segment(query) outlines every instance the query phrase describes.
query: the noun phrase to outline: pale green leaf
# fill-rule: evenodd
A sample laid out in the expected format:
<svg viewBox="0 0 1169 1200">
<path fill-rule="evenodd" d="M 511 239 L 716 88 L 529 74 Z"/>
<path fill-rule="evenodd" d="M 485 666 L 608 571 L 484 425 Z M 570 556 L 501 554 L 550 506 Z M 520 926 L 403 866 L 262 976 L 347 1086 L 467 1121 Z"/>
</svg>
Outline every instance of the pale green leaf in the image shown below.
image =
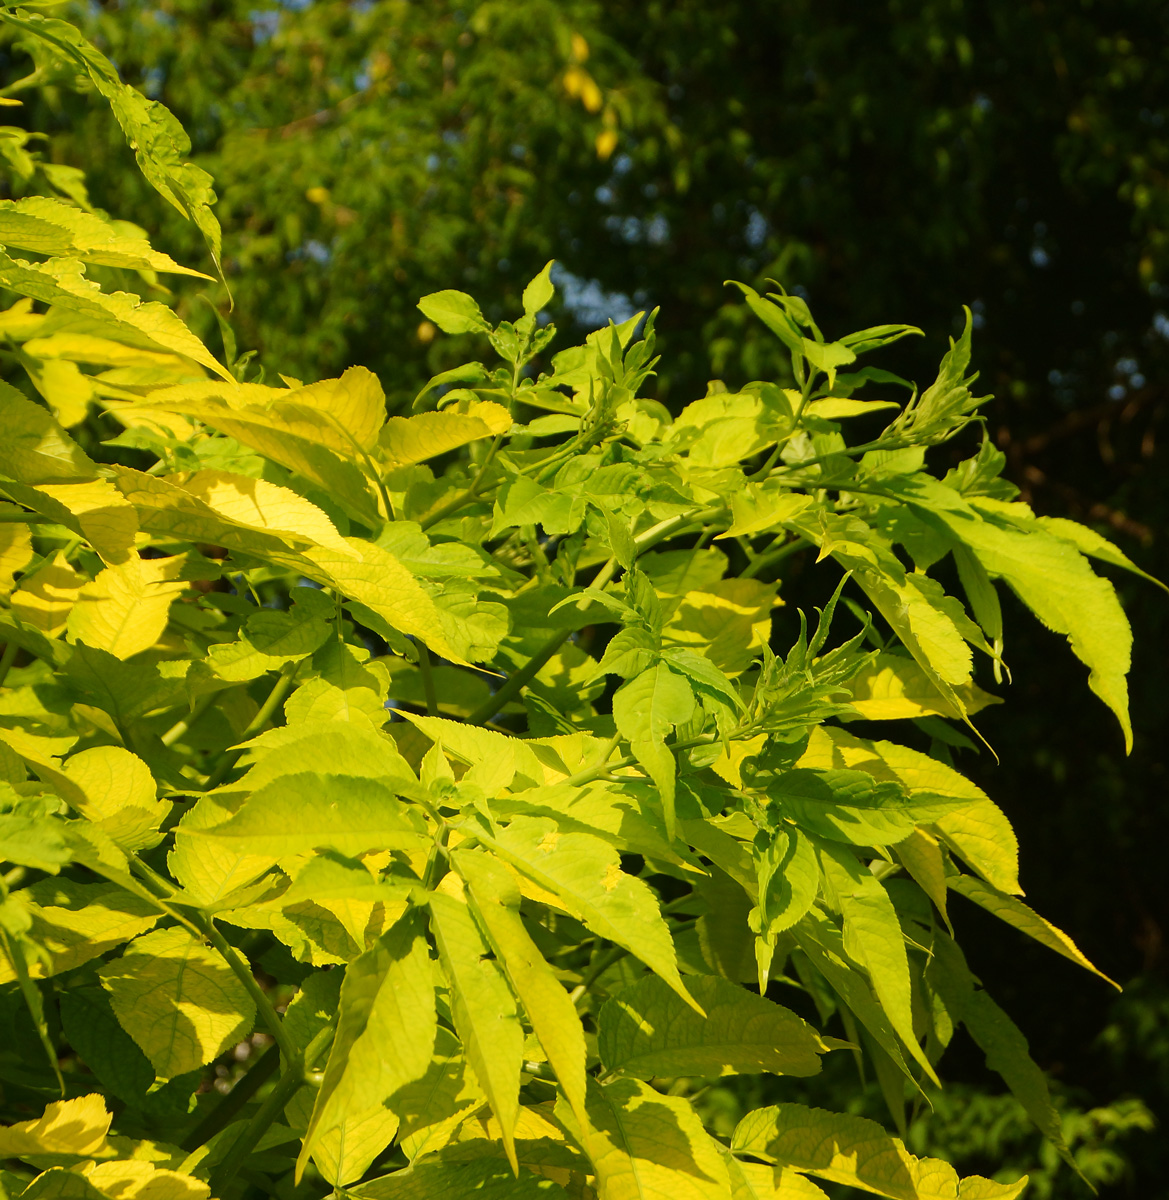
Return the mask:
<svg viewBox="0 0 1169 1200">
<path fill-rule="evenodd" d="M 30 936 L 45 953 L 29 963 L 29 973 L 35 979 L 63 973 L 96 958 L 152 928 L 161 915 L 157 907 L 111 883 L 78 883 L 64 879 L 43 879 L 12 895 L 24 906 L 31 919 Z M 17 978 L 11 964 L 0 956 L 0 985 L 12 982 Z"/>
<path fill-rule="evenodd" d="M 805 1022 L 790 1011 L 725 979 L 713 976 L 687 976 L 687 988 L 707 1014 L 702 1018 L 657 977 L 649 976 L 624 989 L 605 1003 L 598 1016 L 598 1052 L 605 1068 L 640 1078 L 768 1073 L 807 1076 L 819 1073 L 823 1042 Z"/>
<path fill-rule="evenodd" d="M 962 719 L 963 713 L 946 699 L 917 662 L 900 654 L 880 653 L 849 681 L 852 706 L 863 719 L 882 720 L 916 718 L 929 715 L 938 715 L 952 719 Z M 1001 699 L 984 691 L 972 682 L 953 688 L 961 700 L 966 715 L 972 715 L 993 704 L 1001 703 Z"/>
<path fill-rule="evenodd" d="M 378 943 L 349 966 L 341 991 L 338 1030 L 298 1160 L 298 1173 L 321 1142 L 334 1132 L 345 1156 L 329 1174 L 338 1185 L 358 1178 L 369 1164 L 358 1165 L 352 1154 L 349 1126 L 389 1110 L 395 1119 L 377 1153 L 397 1130 L 393 1099 L 397 1089 L 424 1076 L 431 1063 L 436 1029 L 434 990 L 428 950 L 419 914 L 414 911 L 398 921 Z"/>
<path fill-rule="evenodd" d="M 187 583 L 175 577 L 184 557 L 143 559 L 133 556 L 116 565 L 107 567 L 91 582 L 82 587 L 67 622 L 69 636 L 124 660 L 155 645 L 165 630 L 172 601 L 187 588 Z"/>
<path fill-rule="evenodd" d="M 450 986 L 450 1001 L 455 1028 L 464 1045 L 468 1059 L 498 1121 L 510 1163 L 516 1168 L 514 1130 L 518 1114 L 520 1077 L 523 1049 L 523 1033 L 511 994 L 498 961 L 488 957 L 489 949 L 476 925 L 465 899 L 439 891 L 430 896 L 431 923 L 443 968 Z"/>
<path fill-rule="evenodd" d="M 519 915 L 520 892 L 511 873 L 497 860 L 483 854 L 462 852 L 454 855 L 454 865 L 468 885 L 474 909 L 514 991 L 520 1001 L 569 1102 L 578 1116 L 585 1110 L 585 1034 L 572 1001 L 528 933 Z"/>
<path fill-rule="evenodd" d="M 256 1011 L 251 996 L 221 957 L 180 927 L 158 930 L 135 939 L 120 957 L 98 972 L 120 1023 L 149 1058 L 160 1083 L 212 1061 L 228 1046 L 250 1033 Z"/>
<path fill-rule="evenodd" d="M 144 337 L 155 348 L 185 356 L 234 384 L 230 374 L 169 307 L 156 301 L 143 302 L 137 295 L 124 292 L 104 293 L 98 284 L 85 278 L 83 264 L 75 259 L 51 259 L 40 264 L 11 258 L 0 250 L 0 284 L 20 295 L 112 324 L 118 330 Z"/>
<path fill-rule="evenodd" d="M 585 1150 L 594 1168 L 600 1200 L 728 1200 L 730 1185 L 727 1168 L 718 1144 L 708 1135 L 690 1102 L 686 1098 L 663 1095 L 635 1079 L 620 1079 L 602 1086 L 590 1081 L 587 1106 L 588 1126 L 577 1125 L 566 1110 L 560 1117 Z"/>
<path fill-rule="evenodd" d="M 559 831 L 551 820 L 518 817 L 495 838 L 476 828 L 476 835 L 508 863 L 561 901 L 565 908 L 600 936 L 626 949 L 658 974 L 688 1003 L 692 1003 L 678 972 L 676 953 L 669 930 L 652 891 L 643 881 L 622 871 L 618 852 L 608 843 L 590 834 Z"/>
<path fill-rule="evenodd" d="M 684 677 L 662 662 L 623 684 L 613 697 L 613 715 L 619 731 L 630 742 L 661 741 L 672 726 L 686 722 L 693 715 L 695 703 L 691 687 Z"/>
<path fill-rule="evenodd" d="M 182 266 L 165 254 L 153 250 L 141 232 L 124 222 L 114 223 L 55 198 L 43 196 L 31 196 L 16 201 L 8 200 L 0 201 L 0 244 L 51 257 L 77 258 L 87 263 L 136 270 L 152 270 L 190 275 L 205 279 L 209 277 L 197 271 Z"/>
<path fill-rule="evenodd" d="M 950 875 L 947 880 L 948 887 L 971 900 L 997 917 L 1052 950 L 1103 979 L 1119 990 L 1120 986 L 1099 970 L 1085 957 L 1071 938 L 1014 896 L 1001 892 L 981 880 L 969 875 Z"/>
<path fill-rule="evenodd" d="M 821 863 L 827 880 L 834 892 L 843 916 L 843 946 L 847 956 L 867 971 L 875 994 L 895 1031 L 929 1077 L 938 1082 L 933 1068 L 921 1047 L 914 1029 L 912 1007 L 912 989 L 905 941 L 897 913 L 883 884 L 847 851 L 824 843 L 821 848 Z"/>
<path fill-rule="evenodd" d="M 727 1152 L 725 1157 L 731 1184 L 731 1200 L 827 1200 L 825 1193 L 809 1179 L 789 1168 L 760 1163 L 742 1161 Z"/>
<path fill-rule="evenodd" d="M 375 850 L 410 849 L 417 847 L 425 836 L 426 822 L 418 809 L 401 799 L 393 787 L 372 779 L 340 775 L 302 772 L 283 776 L 252 794 L 237 814 L 224 823 L 209 829 L 189 829 L 189 836 L 208 840 L 241 853 L 279 857 L 329 847 L 351 857 Z"/>
<path fill-rule="evenodd" d="M 550 260 L 539 273 L 525 287 L 522 297 L 522 303 L 526 315 L 535 315 L 547 306 L 555 294 L 555 288 L 551 281 L 551 272 L 555 260 Z"/>
<path fill-rule="evenodd" d="M 78 791 L 64 797 L 125 850 L 139 850 L 155 845 L 162 837 L 156 831 L 169 811 L 169 806 L 157 800 L 155 780 L 145 762 L 122 747 L 100 745 L 71 756 L 64 768 L 64 774 Z"/>
<path fill-rule="evenodd" d="M 951 803 L 932 816 L 932 825 L 953 849 L 1000 891 L 1020 893 L 1018 878 L 1018 844 L 1009 822 L 999 808 L 975 785 L 952 768 L 924 754 L 889 742 L 867 742 L 836 728 L 822 726 L 813 730 L 807 749 L 798 766 L 825 769 L 845 767 L 865 771 L 879 780 L 897 780 L 914 799 L 935 797 L 960 803 Z"/>
<path fill-rule="evenodd" d="M 234 682 L 253 679 L 267 672 L 307 657 L 324 644 L 331 631 L 330 626 L 310 613 L 295 607 L 289 612 L 261 612 L 249 617 L 237 642 L 216 644 L 209 648 L 208 659 L 212 667 L 220 677 Z"/>
<path fill-rule="evenodd" d="M 8 383 L 0 384 L 0 427 L 5 431 L 0 443 L 0 472 L 19 482 L 33 485 L 81 479 L 90 480 L 96 477 L 98 469 L 96 465 L 44 407 L 27 398 Z"/>
<path fill-rule="evenodd" d="M 396 466 L 420 463 L 480 439 L 506 433 L 513 421 L 506 408 L 488 400 L 471 405 L 466 411 L 425 412 L 408 418 L 390 417 L 379 438 L 389 460 Z"/>
<path fill-rule="evenodd" d="M 899 1139 L 890 1136 L 875 1122 L 859 1117 L 842 1115 L 794 1104 L 783 1104 L 749 1113 L 734 1130 L 731 1150 L 804 1171 L 826 1180 L 898 1200 L 957 1200 L 959 1180 L 953 1168 L 942 1160 L 912 1156 Z"/>
<path fill-rule="evenodd" d="M 112 1119 L 102 1096 L 92 1093 L 75 1098 L 48 1103 L 41 1117 L 0 1128 L 0 1155 L 6 1158 L 21 1158 L 31 1155 L 65 1155 L 85 1159 L 107 1151 L 107 1134 Z"/>
<path fill-rule="evenodd" d="M 444 332 L 456 334 L 486 331 L 489 327 L 477 304 L 470 296 L 455 290 L 444 290 L 424 296 L 418 303 L 418 308 Z"/>
</svg>

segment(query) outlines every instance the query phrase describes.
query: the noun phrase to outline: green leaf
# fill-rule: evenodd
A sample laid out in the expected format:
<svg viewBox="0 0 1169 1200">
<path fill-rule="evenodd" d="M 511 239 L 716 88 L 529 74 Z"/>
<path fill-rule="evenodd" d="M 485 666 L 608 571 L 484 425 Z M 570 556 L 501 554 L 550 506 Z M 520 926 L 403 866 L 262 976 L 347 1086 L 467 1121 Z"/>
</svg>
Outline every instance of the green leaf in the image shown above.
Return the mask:
<svg viewBox="0 0 1169 1200">
<path fill-rule="evenodd" d="M 152 928 L 161 915 L 155 906 L 111 883 L 78 883 L 64 879 L 44 879 L 12 894 L 26 909 L 31 919 L 30 936 L 45 953 L 30 964 L 30 976 L 42 978 L 63 973 L 92 960 Z M 10 964 L 0 960 L 0 984 L 11 982 L 17 977 Z"/>
<path fill-rule="evenodd" d="M 6 436 L 0 441 L 0 472 L 19 482 L 35 485 L 81 479 L 93 480 L 98 472 L 97 466 L 45 408 L 25 397 L 9 384 L 3 382 L 0 386 L 0 423 Z"/>
<path fill-rule="evenodd" d="M 256 1016 L 251 996 L 222 958 L 183 929 L 170 927 L 136 938 L 120 957 L 98 972 L 120 1023 L 147 1055 L 160 1083 L 204 1065 L 250 1032 Z"/>
<path fill-rule="evenodd" d="M 0 815 L 0 861 L 31 867 L 54 874 L 70 859 L 70 853 L 57 822 L 48 817 L 22 816 L 5 813 Z"/>
<path fill-rule="evenodd" d="M 546 307 L 556 293 L 550 277 L 555 260 L 550 260 L 534 279 L 525 287 L 522 297 L 522 303 L 526 315 L 534 315 Z"/>
<path fill-rule="evenodd" d="M 364 1183 L 352 1191 L 354 1195 L 372 1200 L 463 1200 L 471 1195 L 477 1200 L 567 1200 L 568 1194 L 557 1182 L 522 1169 L 517 1174 L 505 1163 L 485 1159 L 477 1162 L 424 1162 L 405 1170 Z"/>
<path fill-rule="evenodd" d="M 896 1200 L 953 1200 L 958 1194 L 959 1180 L 953 1168 L 941 1160 L 911 1156 L 901 1141 L 888 1135 L 877 1123 L 862 1118 L 840 1115 L 795 1104 L 783 1104 L 749 1113 L 736 1127 L 731 1144 L 732 1151 L 794 1168 L 833 1182 Z"/>
<path fill-rule="evenodd" d="M 579 1118 L 585 1107 L 585 1035 L 572 1001 L 526 930 L 519 912 L 521 897 L 513 875 L 497 860 L 481 853 L 455 852 L 453 864 L 468 886 L 474 911 L 525 1012 L 560 1083 L 563 1093 Z"/>
<path fill-rule="evenodd" d="M 829 387 L 834 387 L 837 368 L 855 361 L 856 355 L 852 349 L 840 343 L 823 343 L 802 337 L 801 348 L 804 356 L 813 366 L 827 374 Z"/>
<path fill-rule="evenodd" d="M 280 777 L 254 793 L 232 819 L 209 829 L 188 829 L 190 837 L 210 840 L 224 848 L 255 855 L 279 857 L 328 847 L 350 857 L 376 850 L 411 850 L 423 844 L 427 823 L 417 808 L 403 801 L 392 787 L 374 780 L 342 775 L 303 772 Z"/>
<path fill-rule="evenodd" d="M 767 793 L 781 813 L 793 820 L 801 829 L 833 840 L 859 845 L 877 846 L 895 843 L 909 835 L 921 813 L 929 811 L 928 806 L 910 802 L 898 781 L 877 781 L 863 771 L 841 770 L 815 770 L 801 767 L 782 775 L 768 786 Z M 944 805 L 935 805 L 933 810 L 944 809 Z"/>
<path fill-rule="evenodd" d="M 678 974 L 677 959 L 670 932 L 653 893 L 643 881 L 621 871 L 619 855 L 610 844 L 586 833 L 560 832 L 553 821 L 519 817 L 494 837 L 476 826 L 476 836 L 521 873 L 558 898 L 567 910 L 599 936 L 625 948 L 648 966 L 688 1003 L 694 1006 Z"/>
<path fill-rule="evenodd" d="M 847 851 L 826 844 L 821 847 L 820 856 L 826 879 L 834 893 L 843 916 L 843 946 L 847 956 L 867 971 L 875 994 L 896 1033 L 931 1080 L 938 1085 L 935 1072 L 919 1043 L 913 1022 L 911 982 L 904 933 L 887 890 L 879 880 Z"/>
<path fill-rule="evenodd" d="M 939 989 L 948 1010 L 963 1023 L 986 1056 L 986 1065 L 1001 1076 L 1037 1127 L 1052 1144 L 1063 1159 L 1079 1174 L 1079 1168 L 1066 1143 L 1061 1117 L 1052 1104 L 1047 1079 L 1030 1055 L 1027 1041 L 1017 1027 L 987 993 L 975 987 L 961 951 L 951 939 L 937 934 L 933 948 L 935 953 L 926 969 L 930 982 Z"/>
<path fill-rule="evenodd" d="M 686 679 L 662 662 L 623 684 L 613 697 L 613 715 L 619 731 L 630 742 L 661 741 L 672 727 L 688 721 L 694 712 L 694 695 Z"/>
<path fill-rule="evenodd" d="M 436 1032 L 434 985 L 421 916 L 415 909 L 398 921 L 376 945 L 349 965 L 341 991 L 338 1029 L 298 1160 L 298 1176 L 324 1139 L 333 1134 L 340 1147 L 328 1175 L 335 1184 L 342 1185 L 363 1175 L 373 1156 L 354 1155 L 347 1129 L 389 1110 L 396 1118 L 394 1097 L 398 1089 L 423 1077 L 431 1064 Z M 384 1124 L 387 1135 L 376 1155 L 395 1133 L 396 1122 Z"/>
<path fill-rule="evenodd" d="M 1126 677 L 1131 661 L 1131 629 L 1111 583 L 1095 575 L 1084 556 L 1071 542 L 1041 530 L 1025 519 L 1023 529 L 1013 522 L 1013 506 L 983 497 L 967 502 L 942 483 L 919 474 L 899 488 L 900 497 L 915 504 L 923 520 L 943 527 L 970 549 L 991 578 L 1002 578 L 1047 628 L 1068 636 L 1074 654 L 1089 667 L 1089 686 L 1118 717 L 1129 750 L 1132 740 Z"/>
<path fill-rule="evenodd" d="M 820 1072 L 820 1054 L 825 1048 L 814 1030 L 792 1012 L 721 977 L 689 975 L 686 988 L 707 1013 L 702 1018 L 657 977 L 650 976 L 626 988 L 605 1003 L 598 1016 L 598 1052 L 605 1069 L 641 1078 L 767 1073 L 777 1075 L 809 1076 Z"/>
<path fill-rule="evenodd" d="M 934 797 L 960 802 L 946 805 L 932 817 L 932 825 L 953 849 L 1000 891 L 1020 893 L 1018 878 L 1018 844 L 1009 822 L 999 808 L 975 785 L 952 768 L 924 754 L 886 741 L 871 742 L 853 737 L 842 730 L 822 726 L 814 730 L 799 766 L 825 769 L 841 765 L 868 772 L 879 779 L 895 779 L 905 787 L 911 798 L 929 800 Z"/>
<path fill-rule="evenodd" d="M 1093 965 L 1083 954 L 1070 937 L 1038 914 L 1017 898 L 999 891 L 983 881 L 969 875 L 950 875 L 947 879 L 948 887 L 971 900 L 1006 923 L 1121 990 L 1120 986 Z"/>
<path fill-rule="evenodd" d="M 11 258 L 0 250 L 0 284 L 20 295 L 109 324 L 114 334 L 146 340 L 152 348 L 181 355 L 198 363 L 212 373 L 234 382 L 229 373 L 171 309 L 156 301 L 143 302 L 136 294 L 122 292 L 104 293 L 96 282 L 86 279 L 84 264 L 74 259 L 51 259 L 40 264 Z"/>
<path fill-rule="evenodd" d="M 498 1121 L 508 1159 L 514 1169 L 518 1169 L 514 1141 L 514 1131 L 519 1109 L 520 1074 L 523 1054 L 523 1033 L 512 997 L 499 962 L 489 956 L 490 950 L 478 929 L 465 899 L 439 891 L 430 896 L 431 923 L 441 962 L 450 987 L 452 1016 L 468 1059 Z"/>
<path fill-rule="evenodd" d="M 90 264 L 140 270 L 152 270 L 183 274 L 208 279 L 203 273 L 181 266 L 165 254 L 153 250 L 145 238 L 124 223 L 117 225 L 55 198 L 40 196 L 30 196 L 16 201 L 0 200 L 0 244 L 51 257 L 77 258 Z"/>
<path fill-rule="evenodd" d="M 209 648 L 208 657 L 210 664 L 220 677 L 234 682 L 256 678 L 265 673 L 306 657 L 322 646 L 331 632 L 330 626 L 322 620 L 301 608 L 294 607 L 291 612 L 261 612 L 249 617 L 237 642 L 217 644 Z"/>
<path fill-rule="evenodd" d="M 312 550 L 307 557 L 324 572 L 346 598 L 362 604 L 393 629 L 417 638 L 442 657 L 462 665 L 468 665 L 450 644 L 439 612 L 433 600 L 412 575 L 389 553 L 373 543 L 350 540 L 350 553 L 344 554 L 327 547 Z"/>
<path fill-rule="evenodd" d="M 443 331 L 452 334 L 484 332 L 490 328 L 477 303 L 467 294 L 454 290 L 445 290 L 424 296 L 418 303 L 418 308 Z"/>
<path fill-rule="evenodd" d="M 156 845 L 161 838 L 157 828 L 169 813 L 169 806 L 157 799 L 155 781 L 146 763 L 125 749 L 114 746 L 97 746 L 73 755 L 65 764 L 64 775 L 70 787 L 61 791 L 62 796 L 123 849 L 138 850 Z"/>
<path fill-rule="evenodd" d="M 145 98 L 142 93 L 122 82 L 114 65 L 71 24 L 19 8 L 1 13 L 0 19 L 46 42 L 84 74 L 109 104 L 135 154 L 141 172 L 154 189 L 196 225 L 206 242 L 220 274 L 220 227 L 209 206 L 216 201 L 210 174 L 182 158 L 191 151 L 190 140 L 173 114 L 161 103 Z"/>
<path fill-rule="evenodd" d="M 596 1176 L 598 1194 L 608 1200 L 725 1200 L 729 1193 L 729 1176 L 718 1145 L 706 1132 L 691 1104 L 685 1098 L 663 1095 L 635 1079 L 622 1079 L 603 1085 L 589 1081 L 588 1126 L 578 1125 L 567 1111 L 557 1113 L 588 1154 Z"/>
</svg>

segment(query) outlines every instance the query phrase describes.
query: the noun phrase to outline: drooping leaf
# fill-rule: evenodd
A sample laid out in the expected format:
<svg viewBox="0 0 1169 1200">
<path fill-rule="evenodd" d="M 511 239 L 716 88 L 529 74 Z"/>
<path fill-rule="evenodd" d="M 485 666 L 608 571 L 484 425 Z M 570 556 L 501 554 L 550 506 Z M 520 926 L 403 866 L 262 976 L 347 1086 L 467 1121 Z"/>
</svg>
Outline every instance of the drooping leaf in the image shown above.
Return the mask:
<svg viewBox="0 0 1169 1200">
<path fill-rule="evenodd" d="M 819 1073 L 823 1044 L 813 1030 L 801 1019 L 788 1010 L 725 979 L 712 976 L 689 976 L 686 988 L 707 1014 L 702 1018 L 659 978 L 650 976 L 623 990 L 605 1003 L 598 1016 L 598 1052 L 606 1069 L 645 1079 L 686 1075 L 707 1076 L 747 1073 L 805 1076 Z"/>
<path fill-rule="evenodd" d="M 468 885 L 473 907 L 516 996 L 520 1001 L 569 1102 L 578 1115 L 584 1112 L 586 1047 L 583 1028 L 572 1001 L 528 933 L 519 915 L 520 893 L 512 874 L 497 860 L 481 854 L 463 852 L 454 856 L 455 866 Z"/>
<path fill-rule="evenodd" d="M 112 1119 L 101 1095 L 93 1093 L 70 1099 L 48 1103 L 41 1117 L 0 1128 L 0 1154 L 7 1158 L 22 1158 L 27 1156 L 54 1155 L 76 1156 L 77 1160 L 92 1157 L 105 1150 L 108 1130 Z"/>
<path fill-rule="evenodd" d="M 514 1130 L 518 1114 L 523 1035 L 513 999 L 499 963 L 493 959 L 464 898 L 439 891 L 430 896 L 431 923 L 443 968 L 451 989 L 451 1007 L 455 1026 L 469 1061 L 500 1125 L 501 1136 L 513 1169 L 517 1166 L 514 1143 Z"/>
<path fill-rule="evenodd" d="M 476 834 L 504 860 L 558 898 L 567 909 L 597 934 L 621 946 L 643 961 L 688 1003 L 692 1003 L 679 974 L 672 938 L 653 895 L 644 882 L 622 871 L 618 854 L 610 844 L 586 833 L 560 833 L 552 821 L 521 817 L 512 821 L 496 838 L 476 829 Z"/>
</svg>

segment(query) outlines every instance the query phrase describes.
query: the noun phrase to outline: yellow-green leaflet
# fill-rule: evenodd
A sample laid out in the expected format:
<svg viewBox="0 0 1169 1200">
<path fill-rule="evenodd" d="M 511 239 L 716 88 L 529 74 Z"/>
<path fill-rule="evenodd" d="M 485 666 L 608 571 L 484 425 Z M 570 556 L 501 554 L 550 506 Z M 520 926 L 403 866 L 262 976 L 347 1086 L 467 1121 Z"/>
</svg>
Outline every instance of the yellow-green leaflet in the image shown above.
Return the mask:
<svg viewBox="0 0 1169 1200">
<path fill-rule="evenodd" d="M 1100 977 L 1120 991 L 1120 986 L 1096 968 L 1082 953 L 1071 938 L 1015 897 L 1000 892 L 978 879 L 964 875 L 952 875 L 947 878 L 948 886 L 1030 937 Z"/>
<path fill-rule="evenodd" d="M 541 1043 L 565 1095 L 578 1117 L 585 1107 L 585 1039 L 580 1020 L 565 988 L 557 979 L 525 929 L 519 914 L 520 893 L 511 874 L 499 861 L 482 854 L 462 852 L 455 855 L 453 864 L 468 885 L 471 902 L 492 948 Z"/>
<path fill-rule="evenodd" d="M 256 791 L 233 818 L 208 830 L 190 829 L 189 836 L 210 840 L 222 847 L 275 857 L 329 847 L 349 856 L 377 850 L 409 849 L 418 845 L 425 829 L 421 813 L 388 786 L 374 780 L 349 776 L 302 772 L 282 778 Z"/>
<path fill-rule="evenodd" d="M 668 929 L 645 883 L 621 871 L 619 857 L 609 844 L 586 833 L 558 833 L 552 821 L 517 817 L 495 838 L 479 835 L 502 858 L 534 882 L 559 897 L 565 907 L 599 935 L 618 944 L 641 959 L 689 1004 L 696 1007 L 678 972 L 676 954 Z"/>
<path fill-rule="evenodd" d="M 70 256 L 91 264 L 143 270 L 156 270 L 209 278 L 198 271 L 182 266 L 165 254 L 153 250 L 144 236 L 129 231 L 57 199 L 48 197 L 28 197 L 16 201 L 0 200 L 0 244 L 52 257 Z"/>
<path fill-rule="evenodd" d="M 511 1166 L 516 1169 L 514 1130 L 518 1114 L 523 1037 L 514 1002 L 499 963 L 487 957 L 489 949 L 463 896 L 437 890 L 430 898 L 431 923 L 443 968 L 449 985 L 454 1023 L 469 1061 L 499 1123 L 501 1135 Z"/>
<path fill-rule="evenodd" d="M 682 1099 L 661 1094 L 636 1079 L 621 1079 L 602 1085 L 590 1081 L 587 1105 L 588 1126 L 577 1125 L 566 1110 L 561 1118 L 584 1148 L 595 1170 L 599 1200 L 655 1200 L 669 1196 L 674 1200 L 726 1200 L 729 1189 L 729 1175 L 718 1144 L 708 1135 L 691 1107 Z"/>
<path fill-rule="evenodd" d="M 918 1158 L 908 1153 L 900 1139 L 890 1137 L 877 1123 L 862 1118 L 843 1116 L 794 1104 L 784 1104 L 750 1113 L 738 1124 L 732 1139 L 732 1150 L 807 1172 L 829 1181 L 859 1188 L 895 1200 L 959 1200 L 959 1179 L 952 1166 L 938 1159 Z"/>
<path fill-rule="evenodd" d="M 182 928 L 165 928 L 135 939 L 119 957 L 98 972 L 119 1020 L 149 1058 L 160 1082 L 202 1066 L 249 1032 L 256 1016 L 252 998 L 222 958 Z"/>
<path fill-rule="evenodd" d="M 606 1069 L 645 1079 L 691 1075 L 705 1076 L 763 1072 L 803 1076 L 819 1073 L 824 1044 L 806 1023 L 788 1010 L 725 979 L 711 976 L 690 976 L 687 981 L 688 991 L 706 1012 L 701 1017 L 658 977 L 647 977 L 606 1002 L 598 1016 L 598 1051 Z"/>
<path fill-rule="evenodd" d="M 430 1066 L 436 1030 L 433 983 L 428 951 L 419 914 L 414 912 L 400 920 L 378 943 L 349 966 L 342 989 L 338 1032 L 298 1160 L 299 1171 L 318 1148 L 332 1134 L 338 1144 L 332 1176 L 339 1185 L 360 1176 L 369 1162 L 360 1167 L 340 1155 L 353 1156 L 351 1126 L 380 1118 L 387 1135 L 375 1155 L 396 1131 L 395 1096 L 400 1088 L 421 1078 Z"/>
<path fill-rule="evenodd" d="M 867 971 L 877 998 L 901 1040 L 932 1081 L 938 1082 L 933 1067 L 920 1046 L 913 1022 L 911 981 L 904 937 L 895 909 L 885 886 L 847 851 L 823 842 L 820 848 L 820 861 L 828 884 L 835 893 L 843 919 L 843 948 L 849 958 Z"/>
</svg>

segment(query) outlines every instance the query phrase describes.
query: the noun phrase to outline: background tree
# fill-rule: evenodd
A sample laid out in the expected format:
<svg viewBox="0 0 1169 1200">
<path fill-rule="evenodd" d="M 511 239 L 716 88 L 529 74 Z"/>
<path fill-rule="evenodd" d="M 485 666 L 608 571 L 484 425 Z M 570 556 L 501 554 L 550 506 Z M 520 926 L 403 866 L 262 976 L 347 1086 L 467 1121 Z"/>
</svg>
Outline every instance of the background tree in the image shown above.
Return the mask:
<svg viewBox="0 0 1169 1200">
<path fill-rule="evenodd" d="M 310 380 L 366 362 L 398 404 L 427 376 L 473 354 L 420 319 L 415 297 L 461 281 L 500 316 L 547 257 L 562 261 L 566 319 L 587 327 L 660 302 L 659 338 L 670 370 L 656 385 L 674 409 L 703 392 L 708 378 L 782 377 L 781 355 L 719 279 L 775 277 L 808 293 L 828 334 L 893 316 L 920 325 L 929 336 L 892 350 L 899 374 L 927 379 L 938 336 L 953 329 L 957 295 L 975 309 L 975 363 L 996 399 L 984 411 L 1015 482 L 1042 512 L 1095 521 L 1150 571 L 1166 578 L 1164 452 L 1159 445 L 1169 321 L 1161 310 L 1167 250 L 1166 12 L 1152 3 L 847 5 L 802 2 L 642 5 L 523 0 L 497 5 L 155 3 L 128 2 L 77 14 L 131 82 L 170 105 L 193 136 L 195 158 L 215 176 L 239 345 Z M 996 965 L 997 934 L 987 928 L 972 964 L 1025 1022 L 1038 1058 L 1051 1072 L 1093 1040 L 1096 1055 L 1062 1080 L 1082 1108 L 1140 1094 L 1152 1104 L 1169 1094 L 1169 1006 L 1164 983 L 1164 768 L 1157 737 L 1166 727 L 1164 598 L 1120 581 L 1143 653 L 1133 676 L 1138 748 L 1128 761 L 1097 735 L 1098 714 L 1064 705 L 1074 667 L 1040 634 L 1007 646 L 1016 684 L 1033 702 L 982 725 L 1011 770 L 954 750 L 1006 806 L 1023 839 L 1029 895 L 1112 974 L 1135 983 L 1118 1005 L 1068 976 L 1077 1004 L 1037 985 L 1059 969 L 1020 946 L 1010 971 Z M 167 213 L 126 164 L 127 152 L 108 116 L 66 87 L 25 91 L 28 53 L 10 41 L 2 65 L 8 93 L 31 100 L 11 121 L 56 131 L 47 144 L 0 141 L 17 195 L 37 150 L 48 164 L 84 167 L 93 203 L 157 230 Z M 1136 1194 L 1167 1167 L 1158 1138 L 1124 1140 Z M 956 1155 L 991 1150 L 962 1124 L 984 1099 L 932 1127 Z M 157 240 L 184 262 L 201 262 L 197 234 L 176 218 Z M 205 285 L 170 282 L 181 312 L 210 331 L 214 318 L 194 301 Z M 1106 1155 L 1110 1134 L 1101 1124 L 1085 1144 Z M 806 605 L 808 584 L 793 576 L 784 593 Z M 970 1085 L 986 1082 L 972 1054 Z"/>
</svg>

